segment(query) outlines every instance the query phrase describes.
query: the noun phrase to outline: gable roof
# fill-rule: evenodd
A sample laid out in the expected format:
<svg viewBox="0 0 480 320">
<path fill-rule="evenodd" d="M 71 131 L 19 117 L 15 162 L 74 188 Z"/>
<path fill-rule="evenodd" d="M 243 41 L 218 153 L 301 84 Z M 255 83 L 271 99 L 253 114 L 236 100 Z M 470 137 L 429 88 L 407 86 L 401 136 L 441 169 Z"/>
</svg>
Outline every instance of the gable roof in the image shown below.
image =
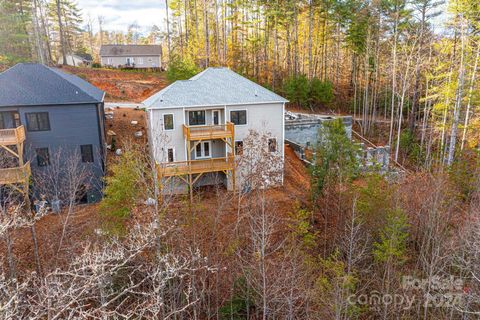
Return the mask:
<svg viewBox="0 0 480 320">
<path fill-rule="evenodd" d="M 102 102 L 104 97 L 104 92 L 82 79 L 74 75 L 65 73 L 56 68 L 51 68 L 41 64 L 25 63 L 20 63 L 0 74 L 0 107 L 5 106 L 50 105 L 97 103 Z"/>
<path fill-rule="evenodd" d="M 93 61 L 92 55 L 85 53 L 77 53 L 72 55 L 75 56 L 81 59 L 81 60 L 90 61 L 88 62 Z"/>
<path fill-rule="evenodd" d="M 162 50 L 160 45 L 102 45 L 100 51 L 100 56 L 125 56 L 146 55 L 156 56 L 162 54 Z"/>
<path fill-rule="evenodd" d="M 199 106 L 207 106 L 272 103 L 277 102 L 286 103 L 288 100 L 244 77 L 234 72 L 227 68 L 207 68 L 207 69 L 188 80 L 177 81 L 145 100 L 143 103 L 146 107 L 152 109 L 174 107 Z"/>
</svg>

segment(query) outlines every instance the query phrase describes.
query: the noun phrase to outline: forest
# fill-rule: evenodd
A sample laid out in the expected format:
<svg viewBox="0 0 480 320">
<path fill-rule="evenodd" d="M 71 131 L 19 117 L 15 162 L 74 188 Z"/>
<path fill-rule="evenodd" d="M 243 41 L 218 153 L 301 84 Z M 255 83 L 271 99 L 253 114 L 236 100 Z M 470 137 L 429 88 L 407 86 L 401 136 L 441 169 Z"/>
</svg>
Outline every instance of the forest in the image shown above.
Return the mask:
<svg viewBox="0 0 480 320">
<path fill-rule="evenodd" d="M 166 10 L 166 16 L 144 33 L 137 24 L 128 25 L 123 31 L 107 29 L 104 16 L 85 16 L 73 0 L 0 0 L 0 71 L 20 62 L 37 62 L 54 66 L 60 57 L 72 52 L 91 54 L 97 63 L 102 44 L 161 44 L 168 80 L 186 79 L 209 66 L 225 66 L 289 99 L 288 110 L 353 116 L 355 130 L 366 139 L 391 147 L 391 161 L 404 169 L 400 175 L 387 176 L 360 167 L 355 143 L 346 138 L 343 123 L 335 121 L 324 129 L 322 143 L 315 146 L 317 157 L 312 165 L 299 173 L 291 159 L 285 162 L 287 185 L 274 191 L 264 187 L 265 178 L 278 176 L 279 160 L 256 149 L 260 161 L 254 161 L 246 154 L 239 160 L 249 163 L 248 183 L 258 187 L 248 194 L 212 189 L 196 194 L 193 203 L 186 198 L 165 198 L 151 206 L 145 200 L 158 197 L 156 175 L 144 146 L 125 144 L 123 154 L 110 164 L 105 197 L 98 207 L 98 227 L 94 235 L 72 244 L 68 239 L 76 234 L 71 222 L 84 209 L 73 201 L 83 173 L 72 163 L 61 169 L 71 172 L 62 182 L 64 202 L 69 203 L 57 234 L 50 236 L 54 254 L 47 256 L 36 228 L 49 213 L 26 214 L 12 191 L 0 205 L 0 232 L 3 260 L 0 269 L 0 318 L 60 319 L 97 318 L 108 319 L 422 319 L 477 319 L 480 313 L 480 130 L 478 64 L 480 60 L 480 2 L 476 0 L 161 0 L 158 5 Z M 23 262 L 16 247 L 26 232 L 31 242 L 29 260 Z M 255 149 L 255 144 L 246 140 L 243 147 Z M 252 141 L 264 132 L 252 132 Z"/>
</svg>

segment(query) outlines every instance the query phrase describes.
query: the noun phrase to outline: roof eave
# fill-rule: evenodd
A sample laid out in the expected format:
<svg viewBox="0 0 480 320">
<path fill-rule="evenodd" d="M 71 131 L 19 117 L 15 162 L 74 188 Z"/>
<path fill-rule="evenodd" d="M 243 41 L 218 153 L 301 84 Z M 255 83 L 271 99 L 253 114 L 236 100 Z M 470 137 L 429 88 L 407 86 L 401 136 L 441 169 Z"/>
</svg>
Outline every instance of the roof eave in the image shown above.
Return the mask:
<svg viewBox="0 0 480 320">
<path fill-rule="evenodd" d="M 81 102 L 61 103 L 56 103 L 54 102 L 50 103 L 30 104 L 15 104 L 1 105 L 0 103 L 0 108 L 15 107 L 22 107 L 49 106 L 53 106 L 72 105 L 79 105 L 92 104 L 103 103 L 103 98 L 102 101 L 97 101 Z"/>
<path fill-rule="evenodd" d="M 290 102 L 287 100 L 277 100 L 273 101 L 256 102 L 238 103 L 230 103 L 212 104 L 190 105 L 165 106 L 157 106 L 159 107 L 151 106 L 146 106 L 146 109 L 153 110 L 160 109 L 181 108 L 193 108 L 208 107 L 229 106 L 240 106 L 244 105 L 245 106 L 252 105 L 271 104 L 275 104 L 279 103 L 284 104 Z"/>
</svg>

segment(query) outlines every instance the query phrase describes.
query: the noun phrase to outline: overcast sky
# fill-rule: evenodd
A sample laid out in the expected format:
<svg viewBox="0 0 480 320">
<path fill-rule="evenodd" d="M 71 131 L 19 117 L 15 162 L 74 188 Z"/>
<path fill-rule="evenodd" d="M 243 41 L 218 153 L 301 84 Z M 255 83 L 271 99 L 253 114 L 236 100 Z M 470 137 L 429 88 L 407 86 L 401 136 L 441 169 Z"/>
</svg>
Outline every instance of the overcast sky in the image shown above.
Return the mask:
<svg viewBox="0 0 480 320">
<path fill-rule="evenodd" d="M 98 30 L 98 16 L 104 16 L 104 21 L 105 29 L 112 30 L 126 31 L 130 24 L 136 23 L 142 27 L 142 31 L 147 31 L 155 24 L 162 30 L 164 29 L 165 13 L 165 0 L 77 0 L 77 4 L 81 8 L 85 23 L 88 21 L 89 14 L 94 21 L 94 29 Z"/>
<path fill-rule="evenodd" d="M 77 0 L 78 5 L 82 10 L 85 24 L 87 23 L 89 15 L 94 21 L 94 30 L 98 31 L 98 16 L 104 16 L 104 21 L 105 29 L 111 31 L 115 30 L 122 31 L 126 31 L 129 25 L 136 23 L 141 27 L 141 32 L 147 33 L 153 25 L 157 25 L 163 32 L 165 28 L 165 0 Z M 437 26 L 437 32 L 443 28 L 444 15 L 434 18 L 432 22 Z M 446 4 L 440 7 L 440 11 L 446 11 Z"/>
</svg>

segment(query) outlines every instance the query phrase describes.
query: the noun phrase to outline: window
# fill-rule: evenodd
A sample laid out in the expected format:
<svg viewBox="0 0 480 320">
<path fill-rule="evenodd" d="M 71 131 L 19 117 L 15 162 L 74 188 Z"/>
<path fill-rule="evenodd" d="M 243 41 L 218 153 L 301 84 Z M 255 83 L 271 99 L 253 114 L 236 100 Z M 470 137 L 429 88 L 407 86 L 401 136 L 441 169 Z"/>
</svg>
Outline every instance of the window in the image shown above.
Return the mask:
<svg viewBox="0 0 480 320">
<path fill-rule="evenodd" d="M 247 123 L 247 111 L 245 110 L 239 110 L 237 111 L 231 111 L 230 114 L 230 121 L 236 125 L 246 125 Z"/>
<path fill-rule="evenodd" d="M 211 156 L 210 152 L 211 146 L 211 142 L 209 141 L 205 141 L 196 145 L 195 152 L 195 158 L 197 159 L 206 158 L 210 158 Z"/>
<path fill-rule="evenodd" d="M 108 65 L 112 65 L 112 58 L 107 58 L 107 63 Z"/>
<path fill-rule="evenodd" d="M 38 148 L 37 150 L 36 148 L 37 163 L 39 167 L 47 166 L 50 165 L 49 155 L 49 151 L 48 148 Z"/>
<path fill-rule="evenodd" d="M 276 138 L 272 138 L 268 139 L 268 148 L 269 152 L 276 152 L 277 150 L 277 143 Z"/>
<path fill-rule="evenodd" d="M 20 116 L 18 112 L 12 111 L 8 111 L 4 112 L 0 112 L 0 129 L 6 129 L 15 128 L 19 126 L 20 126 Z"/>
<path fill-rule="evenodd" d="M 204 125 L 206 124 L 205 119 L 205 111 L 203 110 L 201 111 L 189 111 L 189 125 Z"/>
<path fill-rule="evenodd" d="M 243 141 L 235 141 L 235 155 L 242 155 L 243 153 Z"/>
<path fill-rule="evenodd" d="M 144 62 L 143 57 L 139 57 L 138 59 L 138 63 L 139 65 L 143 65 Z"/>
<path fill-rule="evenodd" d="M 80 146 L 81 152 L 82 162 L 86 163 L 93 162 L 94 162 L 93 151 L 93 146 L 91 145 L 82 145 Z"/>
<path fill-rule="evenodd" d="M 167 161 L 170 162 L 174 162 L 175 160 L 174 152 L 174 148 L 168 148 L 167 151 Z"/>
<path fill-rule="evenodd" d="M 173 130 L 174 128 L 174 118 L 173 114 L 164 114 L 163 116 L 164 130 Z"/>
<path fill-rule="evenodd" d="M 213 110 L 212 113 L 212 119 L 213 125 L 219 125 L 220 123 L 220 111 L 218 110 Z"/>
<path fill-rule="evenodd" d="M 48 112 L 41 112 L 39 113 L 26 113 L 27 125 L 28 132 L 29 131 L 49 131 L 50 129 L 50 125 Z"/>
</svg>

